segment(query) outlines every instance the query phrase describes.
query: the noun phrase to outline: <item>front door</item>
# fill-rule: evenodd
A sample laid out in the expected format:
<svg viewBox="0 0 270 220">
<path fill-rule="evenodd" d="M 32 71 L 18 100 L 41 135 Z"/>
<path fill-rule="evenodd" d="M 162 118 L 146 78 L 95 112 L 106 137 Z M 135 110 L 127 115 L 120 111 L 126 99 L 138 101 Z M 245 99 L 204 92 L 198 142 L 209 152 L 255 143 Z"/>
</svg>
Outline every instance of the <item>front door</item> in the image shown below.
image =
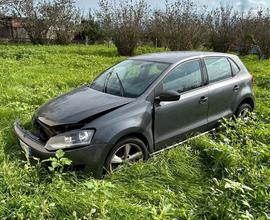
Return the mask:
<svg viewBox="0 0 270 220">
<path fill-rule="evenodd" d="M 160 86 L 162 87 L 161 91 L 168 91 L 172 90 L 178 92 L 182 95 L 178 101 L 170 102 L 163 102 L 155 103 L 154 130 L 156 151 L 158 150 L 172 144 L 180 141 L 197 132 L 204 132 L 207 128 L 208 95 L 208 90 L 207 86 L 203 86 L 203 80 L 200 62 L 199 58 L 194 60 L 187 61 L 174 68 L 165 78 Z"/>
</svg>

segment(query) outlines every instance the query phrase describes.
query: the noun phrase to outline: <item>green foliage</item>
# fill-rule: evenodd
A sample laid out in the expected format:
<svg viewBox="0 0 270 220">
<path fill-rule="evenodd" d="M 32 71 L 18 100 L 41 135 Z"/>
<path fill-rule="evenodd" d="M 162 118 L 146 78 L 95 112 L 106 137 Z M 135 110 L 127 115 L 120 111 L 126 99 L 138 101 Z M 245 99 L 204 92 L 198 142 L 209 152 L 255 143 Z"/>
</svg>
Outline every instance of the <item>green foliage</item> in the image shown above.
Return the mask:
<svg viewBox="0 0 270 220">
<path fill-rule="evenodd" d="M 40 105 L 54 97 L 92 80 L 100 71 L 125 58 L 117 56 L 116 48 L 108 48 L 104 46 L 14 46 L 2 45 L 0 49 L 0 190 L 0 219 L 7 219 L 261 219 L 265 220 L 270 218 L 270 98 L 269 90 L 270 73 L 270 61 L 257 62 L 256 57 L 250 56 L 242 59 L 255 77 L 255 89 L 257 100 L 256 117 L 247 123 L 240 121 L 224 121 L 221 131 L 189 142 L 185 145 L 161 154 L 146 162 L 124 167 L 111 176 L 103 180 L 94 180 L 88 173 L 65 171 L 64 167 L 70 163 L 61 150 L 56 157 L 49 159 L 49 170 L 44 168 L 41 162 L 34 166 L 20 159 L 20 152 L 12 128 L 16 117 L 20 117 L 26 126 L 30 124 L 32 114 Z M 148 47 L 138 47 L 137 54 L 164 50 Z"/>
<path fill-rule="evenodd" d="M 221 218 L 229 219 L 233 218 L 240 219 L 258 219 L 266 219 L 269 214 L 270 202 L 269 198 L 270 186 L 269 170 L 270 164 L 269 138 L 270 132 L 270 127 L 259 119 L 253 119 L 248 122 L 229 120 L 225 120 L 222 126 L 222 131 L 216 133 L 209 141 L 209 137 L 205 137 L 195 142 L 196 146 L 193 149 L 198 153 L 208 172 L 213 178 L 213 185 L 211 188 L 211 196 L 216 199 L 207 202 L 208 209 L 205 215 L 215 218 Z"/>
<path fill-rule="evenodd" d="M 55 155 L 56 156 L 43 161 L 41 162 L 50 162 L 51 164 L 51 166 L 49 166 L 49 170 L 55 172 L 63 173 L 65 166 L 68 166 L 72 164 L 72 161 L 67 158 L 64 157 L 64 151 L 62 150 L 58 150 Z"/>
</svg>

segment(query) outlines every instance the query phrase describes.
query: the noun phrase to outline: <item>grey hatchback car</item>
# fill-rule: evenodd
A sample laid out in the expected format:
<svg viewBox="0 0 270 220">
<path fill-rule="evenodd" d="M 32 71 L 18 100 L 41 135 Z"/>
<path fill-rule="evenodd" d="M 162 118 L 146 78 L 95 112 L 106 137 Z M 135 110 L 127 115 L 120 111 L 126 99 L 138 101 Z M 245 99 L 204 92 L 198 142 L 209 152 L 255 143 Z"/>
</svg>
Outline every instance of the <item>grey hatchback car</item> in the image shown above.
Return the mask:
<svg viewBox="0 0 270 220">
<path fill-rule="evenodd" d="M 24 129 L 19 121 L 15 121 L 15 131 L 22 149 L 27 156 L 45 159 L 54 156 L 57 150 L 62 149 L 67 157 L 71 159 L 74 166 L 80 166 L 92 172 L 94 176 L 98 178 L 102 177 L 105 171 L 110 172 L 123 164 L 144 160 L 150 156 L 188 138 L 208 131 L 216 127 L 220 118 L 234 116 L 244 118 L 254 109 L 255 101 L 252 90 L 253 78 L 237 56 L 229 54 L 206 52 L 166 52 L 132 57 L 113 66 L 97 77 L 91 84 L 76 89 L 52 100 L 37 110 L 32 119 L 33 128 L 31 132 Z"/>
</svg>

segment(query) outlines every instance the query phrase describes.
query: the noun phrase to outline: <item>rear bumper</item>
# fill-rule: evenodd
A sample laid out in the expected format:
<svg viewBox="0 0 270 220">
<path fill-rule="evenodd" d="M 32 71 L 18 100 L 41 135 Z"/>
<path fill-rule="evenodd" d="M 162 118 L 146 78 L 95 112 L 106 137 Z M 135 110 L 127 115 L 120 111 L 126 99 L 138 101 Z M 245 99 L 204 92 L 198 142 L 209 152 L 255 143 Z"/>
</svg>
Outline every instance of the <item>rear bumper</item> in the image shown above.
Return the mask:
<svg viewBox="0 0 270 220">
<path fill-rule="evenodd" d="M 105 161 L 106 157 L 106 150 L 110 146 L 106 144 L 97 144 L 95 145 L 91 145 L 75 149 L 65 150 L 65 157 L 69 158 L 72 162 L 72 165 L 77 166 L 85 166 L 86 169 L 92 173 L 94 177 L 98 178 L 102 178 L 103 169 L 103 165 Z M 20 142 L 24 144 L 29 147 L 29 157 L 35 157 L 41 159 L 39 160 L 44 160 L 55 156 L 55 152 L 52 152 L 45 149 L 45 144 L 37 137 L 30 132 L 24 129 L 21 125 L 19 121 L 17 120 L 14 125 L 15 133 Z M 24 150 L 26 149 L 21 149 Z"/>
</svg>

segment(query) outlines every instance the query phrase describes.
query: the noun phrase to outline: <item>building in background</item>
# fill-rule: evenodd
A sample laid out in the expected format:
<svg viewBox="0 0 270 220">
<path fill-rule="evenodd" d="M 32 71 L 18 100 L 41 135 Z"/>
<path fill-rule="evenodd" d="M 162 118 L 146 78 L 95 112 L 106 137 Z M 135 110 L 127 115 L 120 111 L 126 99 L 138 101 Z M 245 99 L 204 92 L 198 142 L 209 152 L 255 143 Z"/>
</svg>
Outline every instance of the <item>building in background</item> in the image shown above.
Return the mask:
<svg viewBox="0 0 270 220">
<path fill-rule="evenodd" d="M 26 42 L 30 41 L 29 37 L 26 31 L 23 27 L 23 19 L 19 18 L 7 17 L 0 17 L 0 41 L 11 42 Z"/>
<path fill-rule="evenodd" d="M 30 42 L 30 40 L 29 36 L 27 32 L 23 27 L 23 23 L 26 18 L 22 18 L 8 17 L 2 16 L 4 17 L 0 17 L 0 42 Z M 57 35 L 56 36 L 57 29 L 51 27 L 48 32 L 47 35 L 48 42 L 53 41 L 56 39 Z"/>
</svg>

